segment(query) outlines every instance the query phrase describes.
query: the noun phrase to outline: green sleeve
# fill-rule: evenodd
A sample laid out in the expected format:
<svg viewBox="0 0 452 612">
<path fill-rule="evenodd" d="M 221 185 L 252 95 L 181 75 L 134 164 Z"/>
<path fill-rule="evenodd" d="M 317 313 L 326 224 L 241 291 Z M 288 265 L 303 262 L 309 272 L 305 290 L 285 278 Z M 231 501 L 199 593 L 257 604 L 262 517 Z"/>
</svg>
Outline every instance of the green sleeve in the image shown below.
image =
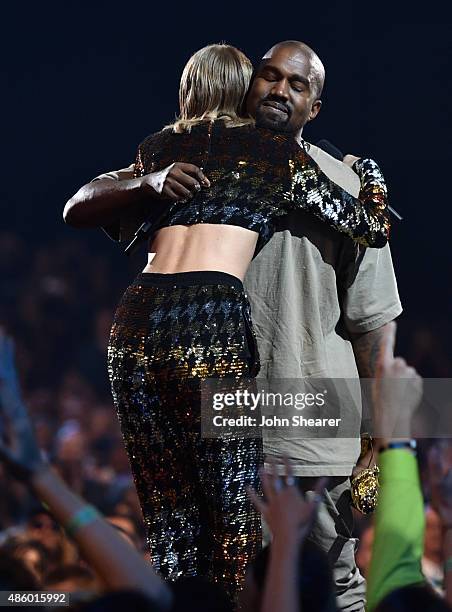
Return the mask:
<svg viewBox="0 0 452 612">
<path fill-rule="evenodd" d="M 375 518 L 375 534 L 368 580 L 367 601 L 367 610 L 371 612 L 385 596 L 395 589 L 409 584 L 420 583 L 424 581 L 421 569 L 425 523 L 424 514 L 424 507 L 419 478 L 416 458 L 404 449 L 392 449 L 382 453 L 379 461 L 381 486 Z"/>
</svg>

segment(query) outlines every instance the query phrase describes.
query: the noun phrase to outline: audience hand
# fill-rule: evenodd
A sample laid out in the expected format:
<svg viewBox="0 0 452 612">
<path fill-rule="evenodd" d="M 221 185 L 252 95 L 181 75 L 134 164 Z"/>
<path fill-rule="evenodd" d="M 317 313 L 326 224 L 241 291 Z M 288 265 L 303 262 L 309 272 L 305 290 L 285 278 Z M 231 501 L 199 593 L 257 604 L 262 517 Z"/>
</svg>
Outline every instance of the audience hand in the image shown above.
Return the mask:
<svg viewBox="0 0 452 612">
<path fill-rule="evenodd" d="M 21 398 L 20 387 L 14 357 L 14 341 L 6 335 L 4 330 L 0 328 L 0 460 L 4 462 L 13 476 L 21 480 L 27 480 L 40 469 L 47 466 L 41 455 L 29 417 Z"/>
<path fill-rule="evenodd" d="M 410 438 L 412 433 L 411 421 L 414 413 L 421 400 L 423 384 L 421 378 L 414 368 L 408 366 L 403 358 L 394 358 L 394 351 L 396 332 L 396 322 L 391 322 L 386 327 L 381 346 L 376 369 L 375 380 L 373 384 L 373 416 L 376 437 L 380 438 L 383 443 L 392 438 Z"/>
<path fill-rule="evenodd" d="M 428 456 L 428 463 L 429 479 L 431 495 L 431 503 L 440 516 L 444 526 L 447 529 L 452 529 L 452 447 L 449 440 L 443 440 L 436 443 L 430 450 Z"/>
<path fill-rule="evenodd" d="M 327 482 L 327 478 L 322 478 L 317 481 L 312 499 L 305 498 L 296 485 L 291 465 L 288 459 L 284 456 L 285 475 L 278 476 L 276 462 L 271 461 L 268 469 L 261 469 L 260 475 L 265 498 L 260 498 L 252 488 L 248 488 L 249 495 L 256 508 L 260 512 L 267 523 L 274 537 L 295 539 L 299 537 L 299 541 L 303 541 L 309 533 L 316 516 L 322 494 Z"/>
</svg>

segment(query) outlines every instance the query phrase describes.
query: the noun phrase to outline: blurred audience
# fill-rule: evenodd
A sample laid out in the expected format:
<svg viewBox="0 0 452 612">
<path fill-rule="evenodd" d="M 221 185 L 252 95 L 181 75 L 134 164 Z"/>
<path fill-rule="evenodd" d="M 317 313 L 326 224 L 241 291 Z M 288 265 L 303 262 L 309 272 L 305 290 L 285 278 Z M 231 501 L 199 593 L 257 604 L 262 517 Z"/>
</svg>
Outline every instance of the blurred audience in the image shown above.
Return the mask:
<svg viewBox="0 0 452 612">
<path fill-rule="evenodd" d="M 17 550 L 10 546 L 9 556 L 13 566 L 19 564 L 23 567 L 17 571 L 23 582 L 22 591 L 41 588 L 46 591 L 60 591 L 72 593 L 88 592 L 93 597 L 109 591 L 128 589 L 140 591 L 147 599 L 152 609 L 170 610 L 174 599 L 170 589 L 136 548 L 128 534 L 126 538 L 91 505 L 66 483 L 47 460 L 38 445 L 33 426 L 22 398 L 14 360 L 14 343 L 0 328 L 0 459 L 9 475 L 18 481 L 48 508 L 48 513 L 39 508 L 29 519 L 28 534 L 30 538 L 38 539 L 45 550 L 39 577 L 36 568 L 28 569 L 24 559 L 17 559 Z M 7 586 L 4 590 L 18 590 L 16 576 L 10 574 L 9 570 L 0 568 L 0 582 Z M 69 452 L 65 459 L 79 460 L 80 444 L 74 444 L 75 453 Z M 72 552 L 74 557 L 68 562 L 68 555 Z"/>
<path fill-rule="evenodd" d="M 422 399 L 423 382 L 416 370 L 408 365 L 403 358 L 394 357 L 396 333 L 396 324 L 392 322 L 386 326 L 377 361 L 376 374 L 373 386 L 373 423 L 378 435 L 377 449 L 381 488 L 374 520 L 374 534 L 371 559 L 368 575 L 367 608 L 370 612 L 413 612 L 417 610 L 442 611 L 450 610 L 448 603 L 436 593 L 422 572 L 421 563 L 423 554 L 425 533 L 425 511 L 416 453 L 416 441 L 412 439 L 413 417 Z M 445 556 L 449 559 L 451 552 L 450 548 Z M 446 600 L 450 601 L 446 589 Z"/>
<path fill-rule="evenodd" d="M 33 540 L 25 535 L 12 537 L 5 542 L 0 548 L 0 556 L 5 555 L 10 558 L 21 561 L 26 568 L 32 573 L 37 583 L 42 587 L 44 575 L 49 565 L 48 560 L 48 549 L 44 546 L 40 540 Z"/>
<path fill-rule="evenodd" d="M 50 512 L 41 507 L 33 509 L 25 526 L 24 535 L 32 541 L 34 540 L 40 543 L 45 550 L 45 572 L 52 571 L 64 564 L 69 564 L 75 562 L 78 557 L 77 550 L 65 534 Z"/>
<path fill-rule="evenodd" d="M 443 594 L 443 585 L 444 575 L 443 566 L 444 562 L 443 553 L 443 527 L 441 519 L 438 513 L 431 505 L 427 505 L 425 512 L 425 524 L 424 547 L 422 561 L 422 571 L 426 579 L 430 584 L 439 594 Z"/>
<path fill-rule="evenodd" d="M 118 423 L 111 399 L 106 363 L 106 349 L 115 305 L 124 286 L 132 276 L 125 261 L 122 267 L 94 248 L 90 251 L 77 239 L 61 241 L 34 249 L 14 233 L 2 232 L 0 236 L 0 268 L 3 280 L 0 298 L 0 323 L 15 339 L 16 355 L 23 393 L 33 421 L 40 448 L 71 487 L 104 512 L 113 512 L 116 505 L 121 503 L 121 514 L 129 514 L 141 524 L 141 512 L 132 494 L 128 499 L 126 493 L 133 485 Z M 0 500 L 0 530 L 12 529 L 25 522 L 34 505 L 31 497 L 0 468 L 0 487 L 8 489 L 10 495 Z M 143 527 L 137 528 L 140 549 L 144 544 Z"/>
<path fill-rule="evenodd" d="M 93 572 L 86 567 L 76 564 L 63 565 L 46 574 L 42 586 L 47 591 L 64 592 L 73 593 L 82 591 L 95 592 L 99 592 L 102 585 L 97 581 Z"/>
<path fill-rule="evenodd" d="M 367 577 L 371 559 L 374 536 L 374 527 L 372 523 L 368 524 L 361 533 L 359 537 L 359 544 L 356 556 L 356 562 L 359 569 L 363 576 Z"/>
</svg>

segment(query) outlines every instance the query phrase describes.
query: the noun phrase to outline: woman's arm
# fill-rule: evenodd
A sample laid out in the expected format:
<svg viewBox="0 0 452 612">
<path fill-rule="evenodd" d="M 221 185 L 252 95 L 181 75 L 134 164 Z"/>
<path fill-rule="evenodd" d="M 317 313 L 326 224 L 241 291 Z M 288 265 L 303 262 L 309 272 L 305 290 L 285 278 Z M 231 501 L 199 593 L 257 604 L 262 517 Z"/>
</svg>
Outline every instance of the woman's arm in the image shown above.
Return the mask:
<svg viewBox="0 0 452 612">
<path fill-rule="evenodd" d="M 295 153 L 292 168 L 293 196 L 291 204 L 294 208 L 300 208 L 313 214 L 336 230 L 347 235 L 357 242 L 367 247 L 383 248 L 388 240 L 390 225 L 387 203 L 387 189 L 382 173 L 376 162 L 370 159 L 360 159 L 354 163 L 353 168 L 360 178 L 361 188 L 358 199 L 351 195 L 329 179 L 307 153 L 300 149 Z"/>
</svg>

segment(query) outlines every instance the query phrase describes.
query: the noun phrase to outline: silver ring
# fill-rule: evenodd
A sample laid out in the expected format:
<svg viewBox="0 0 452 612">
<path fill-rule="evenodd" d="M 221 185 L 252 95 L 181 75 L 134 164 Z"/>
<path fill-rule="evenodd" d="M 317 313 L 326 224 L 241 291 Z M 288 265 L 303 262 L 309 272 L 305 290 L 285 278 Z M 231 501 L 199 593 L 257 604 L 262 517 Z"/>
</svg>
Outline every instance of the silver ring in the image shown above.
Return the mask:
<svg viewBox="0 0 452 612">
<path fill-rule="evenodd" d="M 314 503 L 319 504 L 323 499 L 323 495 L 319 493 L 315 493 L 315 496 L 314 494 L 313 499 Z"/>
<path fill-rule="evenodd" d="M 274 489 L 278 492 L 282 490 L 284 486 L 282 481 L 281 478 L 277 477 L 274 481 Z"/>
</svg>

